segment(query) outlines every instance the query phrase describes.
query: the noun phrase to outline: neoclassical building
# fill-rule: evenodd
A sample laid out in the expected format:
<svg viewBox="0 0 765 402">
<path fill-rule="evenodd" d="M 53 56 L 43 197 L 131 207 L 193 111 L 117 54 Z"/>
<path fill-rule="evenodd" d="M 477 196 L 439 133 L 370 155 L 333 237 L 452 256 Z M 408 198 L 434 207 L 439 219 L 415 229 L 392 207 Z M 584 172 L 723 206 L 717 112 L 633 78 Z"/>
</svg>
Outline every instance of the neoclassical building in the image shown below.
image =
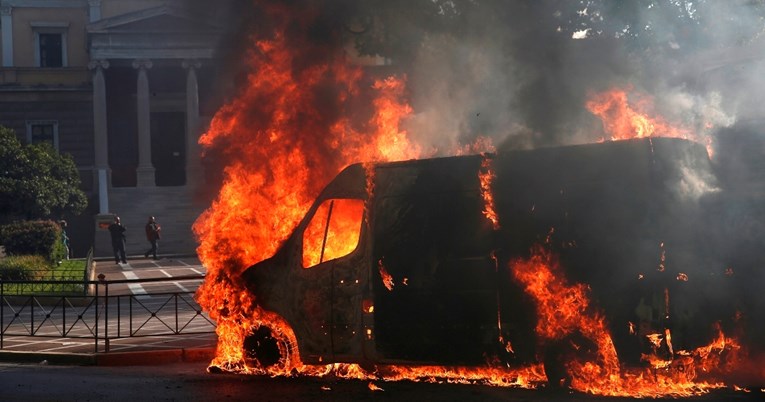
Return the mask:
<svg viewBox="0 0 765 402">
<path fill-rule="evenodd" d="M 0 0 L 0 124 L 14 129 L 21 140 L 28 142 L 48 141 L 58 150 L 72 155 L 80 171 L 83 188 L 89 196 L 89 210 L 79 217 L 67 217 L 75 254 L 82 256 L 93 243 L 97 255 L 104 256 L 111 254 L 107 232 L 101 227 L 117 213 L 128 229 L 128 254 L 142 255 L 148 246 L 143 234 L 143 226 L 150 215 L 156 216 L 164 231 L 160 253 L 193 253 L 195 246 L 191 225 L 205 205 L 200 185 L 204 182 L 197 143 L 200 134 L 218 106 L 222 85 L 216 82 L 221 64 L 219 57 L 224 22 L 215 7 L 200 2 L 147 0 Z"/>
</svg>

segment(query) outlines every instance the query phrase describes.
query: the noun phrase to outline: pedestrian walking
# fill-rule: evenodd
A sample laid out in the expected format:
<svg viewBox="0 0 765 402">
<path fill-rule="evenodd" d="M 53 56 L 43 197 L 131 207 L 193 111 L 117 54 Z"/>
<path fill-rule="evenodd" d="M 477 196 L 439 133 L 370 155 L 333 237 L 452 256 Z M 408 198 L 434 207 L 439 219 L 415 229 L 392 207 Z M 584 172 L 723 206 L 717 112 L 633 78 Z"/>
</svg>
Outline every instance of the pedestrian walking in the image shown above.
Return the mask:
<svg viewBox="0 0 765 402">
<path fill-rule="evenodd" d="M 147 223 L 145 227 L 146 237 L 149 242 L 150 242 L 151 248 L 144 254 L 146 258 L 151 254 L 154 260 L 157 260 L 158 241 L 161 237 L 161 227 L 156 221 L 155 216 L 150 216 Z"/>
<path fill-rule="evenodd" d="M 66 232 L 67 224 L 66 220 L 61 220 L 60 219 L 59 224 L 61 228 L 61 234 L 62 238 L 61 238 L 63 245 L 64 246 L 66 255 L 65 254 L 65 259 L 68 260 L 70 259 L 70 245 L 69 238 Z M 60 260 L 59 265 L 61 262 Z"/>
<path fill-rule="evenodd" d="M 125 250 L 126 234 L 125 236 L 126 228 L 121 224 L 119 216 L 115 216 L 114 221 L 108 228 L 111 236 L 112 246 L 116 263 L 119 264 L 120 262 L 127 263 L 126 258 Z"/>
</svg>

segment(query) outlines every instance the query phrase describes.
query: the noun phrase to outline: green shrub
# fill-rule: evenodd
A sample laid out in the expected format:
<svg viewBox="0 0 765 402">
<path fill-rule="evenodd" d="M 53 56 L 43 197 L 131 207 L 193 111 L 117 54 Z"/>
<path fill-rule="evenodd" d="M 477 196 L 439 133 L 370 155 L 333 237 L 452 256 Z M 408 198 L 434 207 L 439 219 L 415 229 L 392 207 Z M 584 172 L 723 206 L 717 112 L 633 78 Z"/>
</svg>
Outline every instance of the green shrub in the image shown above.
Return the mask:
<svg viewBox="0 0 765 402">
<path fill-rule="evenodd" d="M 42 256 L 52 263 L 60 261 L 66 258 L 66 251 L 62 239 L 62 229 L 57 223 L 49 220 L 44 221 L 38 220 L 36 221 L 22 221 L 0 226 L 0 242 L 5 248 L 5 253 L 10 256 L 33 255 L 37 255 Z"/>
<path fill-rule="evenodd" d="M 35 280 L 43 278 L 49 272 L 50 264 L 42 256 L 36 255 L 21 255 L 17 256 L 9 256 L 0 260 L 0 280 Z"/>
</svg>

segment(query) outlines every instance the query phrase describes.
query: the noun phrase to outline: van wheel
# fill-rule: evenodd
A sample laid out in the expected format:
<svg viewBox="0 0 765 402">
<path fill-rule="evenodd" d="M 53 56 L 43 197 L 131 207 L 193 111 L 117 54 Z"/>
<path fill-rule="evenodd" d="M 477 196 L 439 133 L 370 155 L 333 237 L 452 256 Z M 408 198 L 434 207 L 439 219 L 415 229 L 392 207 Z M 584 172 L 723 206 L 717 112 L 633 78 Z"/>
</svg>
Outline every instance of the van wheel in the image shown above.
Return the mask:
<svg viewBox="0 0 765 402">
<path fill-rule="evenodd" d="M 544 368 L 548 381 L 548 388 L 554 390 L 565 390 L 571 387 L 573 376 L 569 369 L 569 364 L 576 361 L 581 362 L 595 359 L 596 344 L 591 340 L 585 337 L 580 334 L 576 333 L 554 342 L 546 346 L 544 352 Z"/>
<path fill-rule="evenodd" d="M 291 345 L 286 340 L 274 335 L 270 328 L 265 326 L 261 326 L 254 329 L 251 334 L 246 337 L 243 342 L 244 358 L 246 363 L 250 366 L 262 369 L 266 371 L 270 374 L 284 374 L 289 365 L 289 356 L 291 349 Z"/>
</svg>

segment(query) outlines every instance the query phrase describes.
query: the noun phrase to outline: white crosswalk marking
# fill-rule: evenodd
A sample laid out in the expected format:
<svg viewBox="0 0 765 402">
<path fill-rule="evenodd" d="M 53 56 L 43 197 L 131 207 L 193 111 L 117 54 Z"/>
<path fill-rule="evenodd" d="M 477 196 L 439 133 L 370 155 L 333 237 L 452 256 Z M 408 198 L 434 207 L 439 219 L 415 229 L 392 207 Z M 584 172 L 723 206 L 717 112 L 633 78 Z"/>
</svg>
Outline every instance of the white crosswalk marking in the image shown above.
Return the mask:
<svg viewBox="0 0 765 402">
<path fill-rule="evenodd" d="M 142 285 L 138 284 L 131 283 L 127 285 L 128 287 L 134 295 L 143 295 L 147 294 L 146 290 L 144 289 Z M 124 275 L 126 279 L 138 279 L 138 277 L 134 272 L 130 271 L 128 272 L 124 272 L 123 275 Z"/>
<path fill-rule="evenodd" d="M 178 282 L 173 282 L 181 291 L 186 292 L 190 292 L 192 291 Z"/>
</svg>

